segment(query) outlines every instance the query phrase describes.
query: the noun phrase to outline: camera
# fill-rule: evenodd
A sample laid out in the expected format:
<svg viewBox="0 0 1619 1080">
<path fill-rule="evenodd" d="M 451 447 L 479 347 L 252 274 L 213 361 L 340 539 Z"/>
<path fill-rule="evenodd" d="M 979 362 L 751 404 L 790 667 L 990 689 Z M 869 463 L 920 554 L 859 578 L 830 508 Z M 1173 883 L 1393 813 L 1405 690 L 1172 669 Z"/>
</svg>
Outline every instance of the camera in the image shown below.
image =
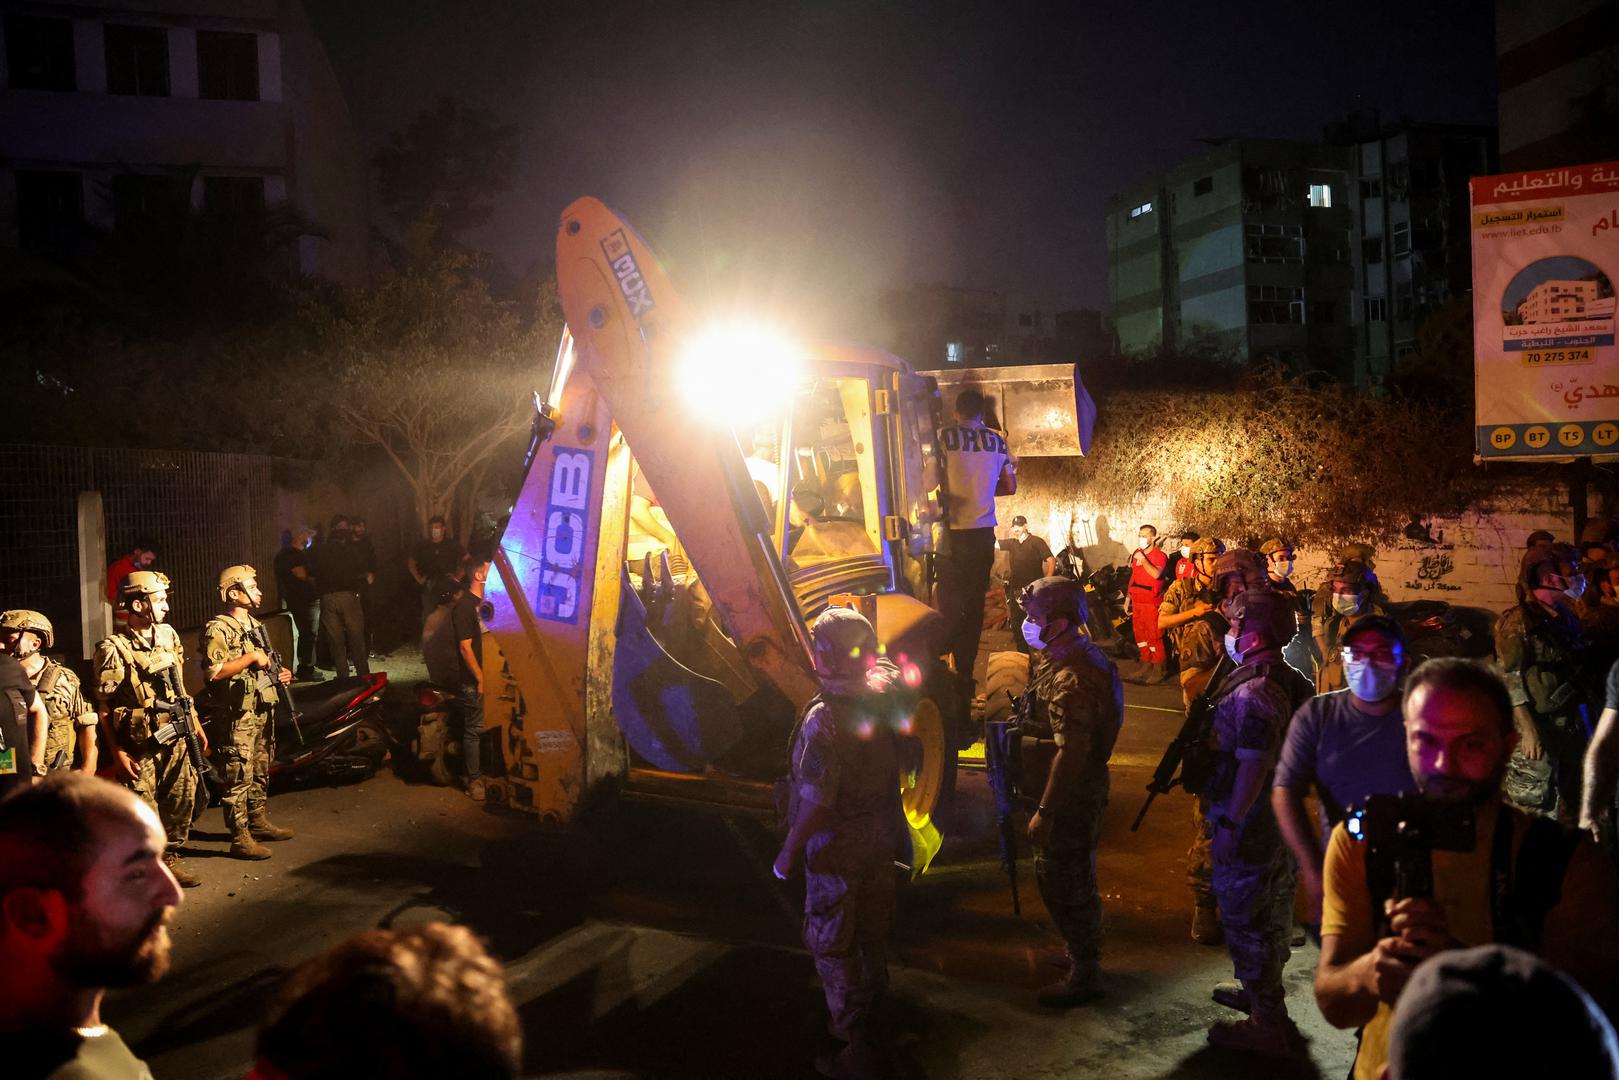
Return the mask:
<svg viewBox="0 0 1619 1080">
<path fill-rule="evenodd" d="M 1433 896 L 1432 852 L 1436 850 L 1459 852 L 1473 851 L 1476 841 L 1475 815 L 1471 803 L 1431 799 L 1418 794 L 1388 795 L 1371 795 L 1363 805 L 1350 810 L 1345 820 L 1345 829 L 1354 840 L 1367 844 L 1367 879 L 1374 899 L 1427 898 Z"/>
</svg>

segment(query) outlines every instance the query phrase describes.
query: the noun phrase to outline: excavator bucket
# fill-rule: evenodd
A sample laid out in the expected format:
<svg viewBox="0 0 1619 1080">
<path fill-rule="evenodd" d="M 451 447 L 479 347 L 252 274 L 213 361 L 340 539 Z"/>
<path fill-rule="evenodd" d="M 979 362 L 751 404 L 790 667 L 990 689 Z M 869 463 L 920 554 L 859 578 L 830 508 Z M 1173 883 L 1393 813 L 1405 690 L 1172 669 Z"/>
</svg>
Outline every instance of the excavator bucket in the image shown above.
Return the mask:
<svg viewBox="0 0 1619 1080">
<path fill-rule="evenodd" d="M 657 768 L 673 772 L 698 773 L 737 744 L 745 732 L 732 697 L 723 685 L 690 670 L 669 656 L 649 632 L 645 607 L 625 575 L 616 633 L 612 695 L 613 710 L 622 734 L 635 753 Z"/>
</svg>

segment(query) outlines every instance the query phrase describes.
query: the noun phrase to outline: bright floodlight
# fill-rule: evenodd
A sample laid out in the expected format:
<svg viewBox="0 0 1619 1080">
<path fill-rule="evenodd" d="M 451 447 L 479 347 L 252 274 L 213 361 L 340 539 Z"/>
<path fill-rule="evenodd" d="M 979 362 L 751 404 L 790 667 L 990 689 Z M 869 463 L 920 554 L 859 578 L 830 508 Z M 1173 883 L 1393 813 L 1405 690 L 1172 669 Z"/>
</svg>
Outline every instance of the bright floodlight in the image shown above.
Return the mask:
<svg viewBox="0 0 1619 1080">
<path fill-rule="evenodd" d="M 801 372 L 801 348 L 777 331 L 763 325 L 747 323 L 722 325 L 698 336 L 682 353 L 679 376 L 684 395 L 692 408 L 735 429 L 776 415 L 787 405 Z"/>
</svg>

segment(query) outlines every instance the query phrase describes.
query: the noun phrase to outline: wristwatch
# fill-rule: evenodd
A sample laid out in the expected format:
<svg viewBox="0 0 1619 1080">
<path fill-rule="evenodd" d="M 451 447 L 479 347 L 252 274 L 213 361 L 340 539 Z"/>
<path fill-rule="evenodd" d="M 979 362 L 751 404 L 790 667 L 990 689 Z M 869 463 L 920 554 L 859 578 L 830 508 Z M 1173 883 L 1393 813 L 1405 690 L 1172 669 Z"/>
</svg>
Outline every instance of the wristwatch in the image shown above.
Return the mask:
<svg viewBox="0 0 1619 1080">
<path fill-rule="evenodd" d="M 1234 831 L 1240 829 L 1240 824 L 1223 813 L 1215 822 L 1217 828 L 1226 829 Z"/>
</svg>

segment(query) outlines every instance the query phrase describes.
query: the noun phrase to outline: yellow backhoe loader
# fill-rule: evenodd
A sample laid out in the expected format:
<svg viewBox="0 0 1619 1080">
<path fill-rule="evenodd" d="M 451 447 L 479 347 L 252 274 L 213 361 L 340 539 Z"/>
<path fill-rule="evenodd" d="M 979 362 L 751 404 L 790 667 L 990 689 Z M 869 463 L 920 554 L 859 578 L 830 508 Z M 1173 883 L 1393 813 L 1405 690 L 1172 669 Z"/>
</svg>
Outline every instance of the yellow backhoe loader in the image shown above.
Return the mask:
<svg viewBox="0 0 1619 1080">
<path fill-rule="evenodd" d="M 497 732 L 503 776 L 496 783 L 511 805 L 563 826 L 599 797 L 623 794 L 773 813 L 772 782 L 786 773 L 786 744 L 797 713 L 816 691 L 806 623 L 832 603 L 858 606 L 872 618 L 882 646 L 918 696 L 911 727 L 922 745 L 922 767 L 900 779 L 919 873 L 941 843 L 933 817 L 953 792 L 957 750 L 974 739 L 963 683 L 940 657 L 943 619 L 931 606 L 935 554 L 943 538 L 944 470 L 935 434 L 941 421 L 937 383 L 881 349 L 787 342 L 756 326 L 695 326 L 653 254 L 629 225 L 596 199 L 584 198 L 563 213 L 557 239 L 557 277 L 567 325 L 546 397 L 539 401 L 525 478 L 498 546 L 487 590 L 484 670 L 487 724 Z"/>
</svg>

